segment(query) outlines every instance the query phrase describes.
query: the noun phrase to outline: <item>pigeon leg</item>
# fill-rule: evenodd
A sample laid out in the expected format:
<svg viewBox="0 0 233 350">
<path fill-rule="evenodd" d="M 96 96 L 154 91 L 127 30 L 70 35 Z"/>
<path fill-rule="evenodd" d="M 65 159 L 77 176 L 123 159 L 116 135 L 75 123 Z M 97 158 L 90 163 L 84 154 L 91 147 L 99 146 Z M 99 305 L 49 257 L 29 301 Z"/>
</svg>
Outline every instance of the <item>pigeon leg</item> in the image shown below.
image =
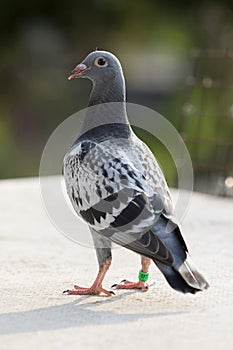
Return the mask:
<svg viewBox="0 0 233 350">
<path fill-rule="evenodd" d="M 113 285 L 112 287 L 116 287 L 116 289 L 139 289 L 143 291 L 147 291 L 150 286 L 154 284 L 152 283 L 150 283 L 139 280 L 137 282 L 133 282 L 126 280 L 122 280 L 121 283 Z M 142 256 L 141 260 L 141 264 L 142 268 L 141 267 L 142 272 L 146 273 L 148 272 L 151 261 L 149 258 Z"/>
<path fill-rule="evenodd" d="M 111 259 L 107 259 L 104 263 L 100 268 L 97 276 L 94 282 L 90 288 L 86 288 L 75 285 L 73 290 L 67 290 L 62 293 L 65 293 L 71 295 L 98 295 L 102 293 L 107 294 L 105 295 L 110 296 L 114 294 L 114 292 L 113 291 L 109 291 L 105 289 L 102 287 L 102 283 L 106 273 L 108 270 L 111 264 Z"/>
</svg>

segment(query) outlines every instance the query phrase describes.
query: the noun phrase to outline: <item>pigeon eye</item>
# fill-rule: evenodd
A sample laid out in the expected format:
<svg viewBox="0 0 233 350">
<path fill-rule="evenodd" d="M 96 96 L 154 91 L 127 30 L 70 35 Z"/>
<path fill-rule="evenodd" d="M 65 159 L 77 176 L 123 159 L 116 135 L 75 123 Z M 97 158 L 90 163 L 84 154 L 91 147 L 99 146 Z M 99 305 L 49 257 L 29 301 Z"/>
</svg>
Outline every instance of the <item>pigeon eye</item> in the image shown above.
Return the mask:
<svg viewBox="0 0 233 350">
<path fill-rule="evenodd" d="M 94 63 L 95 63 L 96 66 L 101 67 L 105 67 L 109 64 L 108 63 L 104 57 L 100 57 L 96 58 Z"/>
</svg>

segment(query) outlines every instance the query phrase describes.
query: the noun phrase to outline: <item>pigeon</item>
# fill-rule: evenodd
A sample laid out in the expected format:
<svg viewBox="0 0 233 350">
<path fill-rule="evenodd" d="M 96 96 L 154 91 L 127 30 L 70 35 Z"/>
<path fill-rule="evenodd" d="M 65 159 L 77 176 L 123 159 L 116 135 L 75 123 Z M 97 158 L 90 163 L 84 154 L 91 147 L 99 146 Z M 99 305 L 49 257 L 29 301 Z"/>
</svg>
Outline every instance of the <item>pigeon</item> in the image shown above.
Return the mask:
<svg viewBox="0 0 233 350">
<path fill-rule="evenodd" d="M 112 243 L 122 246 L 140 255 L 141 259 L 141 267 L 136 281 L 123 280 L 119 283 L 112 285 L 117 289 L 138 289 L 146 292 L 150 285 L 148 281 L 150 263 L 154 263 L 163 275 L 170 286 L 177 291 L 184 293 L 194 293 L 207 289 L 209 285 L 205 278 L 192 263 L 187 246 L 181 232 L 181 228 L 174 216 L 171 196 L 163 173 L 155 157 L 148 147 L 134 133 L 129 123 L 126 105 L 126 92 L 125 81 L 121 65 L 117 57 L 107 51 L 96 50 L 88 54 L 86 58 L 75 67 L 68 79 L 81 78 L 86 78 L 92 81 L 92 89 L 87 110 L 84 119 L 81 131 L 77 139 L 65 155 L 63 165 L 63 171 L 67 192 L 72 205 L 78 216 L 88 224 L 93 240 L 99 266 L 97 277 L 89 288 L 77 285 L 63 293 L 74 295 L 98 295 L 102 293 L 109 297 L 115 292 L 103 288 L 103 281 L 112 261 Z"/>
</svg>

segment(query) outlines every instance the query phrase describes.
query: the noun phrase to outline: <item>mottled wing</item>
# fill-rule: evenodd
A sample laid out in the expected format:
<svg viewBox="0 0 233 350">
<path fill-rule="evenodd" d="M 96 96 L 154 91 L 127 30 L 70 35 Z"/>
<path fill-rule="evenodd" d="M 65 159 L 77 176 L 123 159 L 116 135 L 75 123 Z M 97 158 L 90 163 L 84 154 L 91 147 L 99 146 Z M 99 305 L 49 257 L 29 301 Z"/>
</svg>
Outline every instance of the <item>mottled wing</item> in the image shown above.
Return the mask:
<svg viewBox="0 0 233 350">
<path fill-rule="evenodd" d="M 127 232 L 144 232 L 152 226 L 158 214 L 164 210 L 164 206 L 168 207 L 164 200 L 169 201 L 169 195 L 165 196 L 161 190 L 161 170 L 154 159 L 154 170 L 148 171 L 148 162 L 151 154 L 147 155 L 147 159 L 143 159 L 143 155 L 144 149 L 134 140 L 118 139 L 113 142 L 107 140 L 99 144 L 89 141 L 84 141 L 75 145 L 65 157 L 64 166 L 64 172 L 68 193 L 72 203 L 77 213 L 90 225 L 97 230 L 110 229 Z M 147 164 L 147 168 L 143 163 Z"/>
</svg>

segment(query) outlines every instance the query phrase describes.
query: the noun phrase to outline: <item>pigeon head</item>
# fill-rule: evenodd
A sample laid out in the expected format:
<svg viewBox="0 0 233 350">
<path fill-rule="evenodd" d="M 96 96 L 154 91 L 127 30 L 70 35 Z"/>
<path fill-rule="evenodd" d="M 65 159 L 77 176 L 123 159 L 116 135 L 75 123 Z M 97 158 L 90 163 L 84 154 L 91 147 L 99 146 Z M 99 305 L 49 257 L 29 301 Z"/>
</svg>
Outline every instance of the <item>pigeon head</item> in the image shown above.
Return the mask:
<svg viewBox="0 0 233 350">
<path fill-rule="evenodd" d="M 112 53 L 105 51 L 94 51 L 87 55 L 87 57 L 79 64 L 75 67 L 71 74 L 68 78 L 70 80 L 74 78 L 89 78 L 92 82 L 93 86 L 89 102 L 89 106 L 96 105 L 101 103 L 116 102 L 125 102 L 125 84 L 123 72 L 119 61 Z"/>
<path fill-rule="evenodd" d="M 105 51 L 94 51 L 89 54 L 82 62 L 75 67 L 71 74 L 68 78 L 69 80 L 75 78 L 87 78 L 91 80 L 95 84 L 111 81 L 118 75 L 122 75 L 122 69 L 119 61 L 112 53 Z"/>
</svg>

